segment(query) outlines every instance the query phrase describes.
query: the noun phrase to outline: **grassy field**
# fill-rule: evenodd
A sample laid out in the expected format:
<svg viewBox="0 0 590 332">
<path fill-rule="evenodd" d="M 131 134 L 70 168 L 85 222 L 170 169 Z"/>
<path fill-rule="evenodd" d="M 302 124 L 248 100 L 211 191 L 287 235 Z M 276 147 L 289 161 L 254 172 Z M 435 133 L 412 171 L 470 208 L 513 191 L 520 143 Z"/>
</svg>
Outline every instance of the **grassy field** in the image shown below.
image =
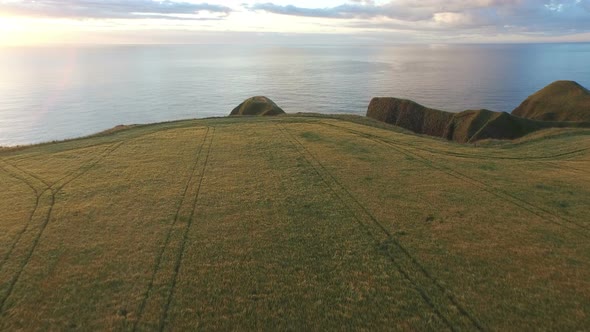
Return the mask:
<svg viewBox="0 0 590 332">
<path fill-rule="evenodd" d="M 231 118 L 185 121 L 136 127 L 72 141 L 0 151 L 0 330 L 344 330 L 584 330 L 590 325 L 590 129 L 557 129 L 511 142 L 483 142 L 474 147 L 410 134 L 357 117 L 284 116 L 275 118 Z"/>
</svg>

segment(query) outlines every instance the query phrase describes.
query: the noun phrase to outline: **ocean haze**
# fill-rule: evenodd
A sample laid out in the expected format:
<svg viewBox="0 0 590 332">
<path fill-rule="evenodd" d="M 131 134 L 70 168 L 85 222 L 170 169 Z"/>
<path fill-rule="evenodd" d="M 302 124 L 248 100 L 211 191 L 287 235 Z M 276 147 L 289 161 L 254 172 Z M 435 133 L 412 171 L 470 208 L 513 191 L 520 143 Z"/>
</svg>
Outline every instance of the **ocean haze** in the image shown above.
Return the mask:
<svg viewBox="0 0 590 332">
<path fill-rule="evenodd" d="M 288 113 L 303 112 L 364 114 L 372 97 L 387 96 L 412 99 L 429 107 L 450 111 L 485 108 L 496 111 L 510 111 L 529 95 L 555 80 L 573 80 L 590 87 L 590 44 L 577 44 L 463 45 L 331 46 L 275 46 L 165 45 L 4 48 L 0 51 L 0 145 L 26 144 L 84 136 L 121 124 L 147 123 L 181 119 L 228 115 L 233 108 L 250 96 L 267 95 Z"/>
</svg>

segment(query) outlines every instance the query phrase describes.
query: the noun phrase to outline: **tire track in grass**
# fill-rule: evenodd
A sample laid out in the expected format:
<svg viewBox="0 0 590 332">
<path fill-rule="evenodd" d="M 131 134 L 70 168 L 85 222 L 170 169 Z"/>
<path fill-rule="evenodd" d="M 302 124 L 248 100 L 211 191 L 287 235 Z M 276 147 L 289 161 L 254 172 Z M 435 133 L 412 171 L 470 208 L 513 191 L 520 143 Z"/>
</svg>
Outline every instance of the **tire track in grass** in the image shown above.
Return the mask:
<svg viewBox="0 0 590 332">
<path fill-rule="evenodd" d="M 321 125 L 328 126 L 347 131 L 358 136 L 368 139 L 379 144 L 383 144 L 392 148 L 408 157 L 414 158 L 429 167 L 476 187 L 518 207 L 527 211 L 535 215 L 548 222 L 574 230 L 566 224 L 560 222 L 561 220 L 586 230 L 590 230 L 590 227 L 572 221 L 562 216 L 559 216 L 547 210 L 537 206 L 516 196 L 487 184 L 484 182 L 444 166 L 437 166 L 429 159 L 411 151 L 406 147 L 389 139 L 348 128 L 341 127 L 336 125 L 325 123 L 321 123 Z M 413 149 L 429 152 L 427 150 L 421 149 L 413 147 Z"/>
<path fill-rule="evenodd" d="M 529 161 L 534 162 L 546 160 L 552 160 L 557 158 L 570 157 L 582 154 L 584 152 L 590 150 L 590 148 L 584 148 L 555 154 L 546 156 L 513 157 L 499 156 L 481 156 L 473 154 L 455 152 L 432 149 L 425 148 L 411 145 L 412 148 L 418 150 L 434 154 L 459 158 L 465 159 L 480 160 L 504 160 L 525 161 Z M 329 125 L 333 125 L 325 123 L 323 124 Z"/>
<path fill-rule="evenodd" d="M 61 152 L 68 152 L 101 146 L 106 146 L 99 156 L 92 161 L 88 165 L 84 165 L 66 174 L 51 184 L 36 174 L 26 170 L 3 159 L 0 159 L 0 167 L 11 176 L 20 180 L 29 186 L 36 193 L 36 204 L 23 228 L 18 234 L 9 251 L 0 263 L 0 314 L 4 313 L 5 305 L 29 260 L 32 256 L 35 249 L 50 218 L 55 202 L 55 196 L 67 185 L 87 172 L 122 145 L 155 134 L 154 132 L 149 132 L 121 141 L 96 144 L 80 148 L 69 149 Z M 18 257 L 9 260 L 15 250 L 25 255 L 24 261 L 18 264 Z M 39 182 L 40 189 L 33 184 L 35 180 Z M 34 229 L 29 231 L 32 227 L 37 227 L 37 236 Z M 8 270 L 3 268 L 7 264 L 11 265 Z M 11 278 L 10 271 L 17 271 Z M 5 286 L 7 290 L 4 295 L 2 291 Z M 42 201 L 45 195 L 45 207 Z M 18 161 L 27 159 L 21 157 Z M 32 247 L 27 250 L 28 245 Z"/>
<path fill-rule="evenodd" d="M 50 185 L 45 180 L 41 179 L 35 174 L 31 172 L 25 170 L 5 160 L 0 160 L 0 169 L 2 169 L 8 174 L 24 183 L 28 186 L 34 190 L 36 195 L 40 195 L 39 190 L 32 181 L 28 180 L 27 177 L 31 178 L 40 182 L 41 190 L 46 190 Z"/>
<path fill-rule="evenodd" d="M 494 187 L 474 178 L 457 171 L 448 168 L 444 166 L 437 166 L 429 159 L 411 151 L 402 145 L 391 140 L 375 135 L 327 123 L 321 122 L 320 125 L 335 128 L 346 131 L 374 142 L 388 146 L 405 156 L 410 157 L 431 168 L 473 186 L 517 207 L 537 216 L 547 222 L 575 231 L 583 230 L 583 233 L 575 232 L 575 234 L 579 234 L 585 237 L 589 237 L 590 226 L 585 225 L 578 223 L 563 216 L 559 216 L 548 210 L 538 206 L 505 191 Z"/>
<path fill-rule="evenodd" d="M 12 163 L 12 162 L 24 160 L 28 158 L 22 158 L 9 162 L 0 158 L 0 169 L 4 170 L 8 175 L 23 182 L 35 192 L 36 201 L 35 206 L 21 230 L 17 235 L 9 250 L 4 256 L 0 262 L 0 273 L 5 263 L 11 255 L 13 251 L 20 241 L 21 237 L 26 233 L 31 223 L 36 212 L 40 207 L 41 196 L 48 191 L 51 191 L 52 195 L 58 194 L 53 186 L 73 175 L 84 167 L 81 167 L 68 173 L 57 180 L 52 184 L 42 178 L 38 175 Z M 149 132 L 132 138 L 127 141 L 110 143 L 101 143 L 78 148 L 69 149 L 61 152 L 70 152 L 82 149 L 92 148 L 105 145 L 106 147 L 102 153 L 104 153 L 110 148 L 117 144 L 121 144 L 154 134 L 153 132 Z M 28 177 L 41 183 L 39 190 L 27 177 Z"/>
<path fill-rule="evenodd" d="M 4 314 L 6 309 L 7 301 L 13 293 L 15 285 L 17 284 L 23 272 L 26 268 L 50 220 L 55 203 L 57 194 L 67 185 L 80 177 L 96 166 L 100 162 L 121 146 L 123 142 L 113 144 L 108 148 L 97 158 L 91 163 L 76 170 L 59 180 L 51 186 L 47 188 L 39 195 L 40 199 L 46 196 L 47 206 L 43 209 L 37 208 L 34 212 L 29 225 L 34 226 L 35 221 L 39 221 L 36 226 L 37 230 L 36 234 L 29 234 L 32 238 L 30 243 L 23 244 L 24 248 L 18 248 L 24 250 L 24 257 L 20 264 L 14 260 L 12 269 L 4 269 L 0 271 L 0 281 L 8 279 L 10 281 L 2 284 L 7 284 L 5 293 L 0 295 L 0 314 Z M 5 270 L 8 273 L 15 270 L 16 271 L 12 276 L 5 279 L 2 274 Z M 23 232 L 23 236 L 27 236 L 26 232 Z M 19 238 L 18 244 L 21 243 Z M 39 217 L 35 218 L 36 214 Z"/>
<path fill-rule="evenodd" d="M 156 128 L 145 128 L 153 125 L 148 124 L 146 125 L 137 125 L 121 131 L 117 131 L 107 134 L 99 133 L 88 136 L 47 143 L 42 143 L 19 147 L 14 150 L 9 148 L 6 152 L 11 153 L 29 149 L 40 149 L 54 145 L 65 145 L 79 143 L 81 145 L 62 149 L 64 150 L 50 152 L 50 154 L 76 151 L 103 146 L 110 146 L 115 143 L 123 141 L 128 142 L 151 135 L 155 136 L 164 132 L 188 128 L 192 126 L 197 126 L 194 124 L 174 127 Z M 13 162 L 17 162 L 31 158 L 40 154 L 47 154 L 47 152 L 34 152 L 30 154 L 8 156 L 7 158 Z M 127 132 L 128 131 L 141 131 L 144 133 L 127 135 L 121 135 L 124 136 L 131 136 L 129 137 L 116 137 Z M 105 139 L 97 143 L 92 143 L 84 145 L 85 141 L 101 140 L 99 139 Z M 175 121 L 161 123 L 166 123 L 171 124 Z"/>
<path fill-rule="evenodd" d="M 6 161 L 2 161 L 6 164 L 15 169 L 19 172 L 24 174 L 42 183 L 43 191 L 50 190 L 54 193 L 56 189 L 54 187 L 59 183 L 72 176 L 77 172 L 84 168 L 84 165 L 64 175 L 53 183 L 48 182 L 35 173 L 27 170 L 13 163 L 10 163 Z M 106 144 L 99 144 L 102 145 L 108 145 L 101 153 L 101 155 L 114 145 L 119 143 L 114 143 Z M 68 153 L 79 149 L 70 149 L 72 150 L 67 150 Z M 25 158 L 18 160 L 21 161 L 27 159 Z"/>
<path fill-rule="evenodd" d="M 19 162 L 32 158 L 41 154 L 50 154 L 71 153 L 80 150 L 86 150 L 104 146 L 105 147 L 101 153 L 105 152 L 115 144 L 123 143 L 127 144 L 131 142 L 151 136 L 156 136 L 162 133 L 179 129 L 181 128 L 171 128 L 169 129 L 164 129 L 159 131 L 143 133 L 123 140 L 117 140 L 108 142 L 92 144 L 84 146 L 68 148 L 58 152 L 40 153 L 39 152 L 33 155 L 26 155 L 22 157 L 14 157 L 10 158 L 10 162 L 5 159 L 0 159 L 0 162 L 7 164 L 34 179 L 35 179 L 44 184 L 43 189 L 47 189 L 47 187 L 51 187 L 78 171 L 78 169 L 72 171 L 66 174 L 54 182 L 50 183 L 34 173 L 26 170 L 14 163 Z M 72 142 L 69 140 L 56 143 L 54 144 L 66 144 Z M 92 136 L 82 139 L 92 139 Z M 31 148 L 35 148 L 34 144 Z M 73 139 L 74 141 L 79 139 Z"/>
<path fill-rule="evenodd" d="M 173 221 L 170 225 L 163 244 L 156 258 L 154 266 L 148 286 L 141 301 L 136 318 L 133 324 L 132 331 L 137 331 L 139 322 L 141 322 L 148 300 L 152 294 L 157 275 L 161 268 L 162 258 L 165 252 L 168 248 L 174 231 L 181 215 L 182 208 L 188 198 L 189 190 L 195 176 L 199 162 L 202 158 L 201 157 L 202 152 L 210 132 L 211 128 L 207 127 L 204 135 L 202 141 L 196 151 L 196 155 L 195 160 L 190 170 L 186 184 L 183 189 L 181 197 L 177 207 Z"/>
<path fill-rule="evenodd" d="M 15 164 L 4 161 L 4 163 L 8 164 L 11 167 L 15 169 L 19 172 L 25 174 L 31 178 L 32 178 L 36 180 L 43 184 L 44 189 L 52 188 L 50 187 L 53 185 L 46 181 L 36 174 L 32 172 L 26 170 Z"/>
<path fill-rule="evenodd" d="M 545 155 L 517 157 L 504 156 L 500 155 L 492 156 L 481 155 L 470 153 L 448 151 L 440 149 L 423 147 L 412 144 L 411 147 L 417 150 L 439 155 L 448 156 L 465 159 L 482 160 L 505 160 L 528 161 L 540 161 L 550 159 L 554 159 L 579 155 L 589 150 L 590 148 L 582 148 L 570 151 L 562 152 L 550 155 Z M 398 132 L 393 131 L 382 128 L 378 128 L 376 129 L 386 130 L 390 133 L 394 133 L 407 136 L 419 137 L 422 136 L 432 138 L 436 138 L 431 136 L 421 134 Z M 354 130 L 349 128 L 335 125 L 320 120 L 315 122 L 347 130 Z M 346 121 L 356 125 L 364 126 L 363 125 L 352 121 Z M 472 143 L 463 143 L 463 145 L 468 144 L 474 144 Z M 462 143 L 456 143 L 459 147 Z M 440 141 L 443 142 L 453 142 L 451 141 Z M 360 133 L 367 134 L 362 132 Z"/>
<path fill-rule="evenodd" d="M 17 234 L 9 249 L 2 258 L 0 262 L 0 271 L 2 271 L 4 265 L 7 260 L 11 256 L 12 252 L 22 236 L 26 231 L 33 217 L 39 206 L 40 200 L 40 196 L 39 191 L 24 178 L 18 176 L 8 171 L 2 164 L 4 161 L 0 160 L 0 168 L 7 174 L 11 177 L 24 183 L 34 192 L 35 200 L 35 204 L 33 210 L 30 212 L 28 217 L 22 228 Z"/>
<path fill-rule="evenodd" d="M 176 289 L 177 280 L 182 264 L 188 239 L 189 232 L 194 221 L 195 214 L 199 196 L 200 195 L 203 181 L 212 148 L 215 132 L 215 127 L 213 127 L 210 135 L 206 137 L 207 143 L 204 143 L 207 147 L 204 158 L 199 158 L 198 160 L 201 167 L 197 167 L 199 172 L 193 186 L 194 192 L 193 199 L 187 207 L 190 211 L 186 224 L 185 226 L 178 231 L 182 231 L 181 237 L 177 239 L 179 242 L 175 257 L 170 261 L 174 263 L 172 267 L 172 275 L 163 296 L 164 304 L 162 312 L 159 318 L 158 329 L 159 331 L 163 331 L 167 325 L 170 308 Z M 174 245 L 170 247 L 174 250 Z"/>
<path fill-rule="evenodd" d="M 564 169 L 569 171 L 570 173 L 586 175 L 590 174 L 590 170 L 583 170 L 579 168 L 571 166 L 572 165 L 565 165 L 564 166 L 563 161 L 546 161 L 542 163 L 552 168 L 559 169 Z"/>
<path fill-rule="evenodd" d="M 278 124 L 279 129 L 290 142 L 294 148 L 306 161 L 332 192 L 335 197 L 340 200 L 359 225 L 365 229 L 371 238 L 373 238 L 381 250 L 386 253 L 389 260 L 400 274 L 409 282 L 435 314 L 450 330 L 454 331 L 463 329 L 476 330 L 485 330 L 474 316 L 455 299 L 451 292 L 441 285 L 422 265 L 365 206 L 361 204 L 358 200 L 308 149 L 281 124 Z"/>
<path fill-rule="evenodd" d="M 415 153 L 397 144 L 389 142 L 383 142 L 391 146 L 395 145 L 399 152 L 412 156 L 430 167 L 478 188 L 495 196 L 506 202 L 508 202 L 539 217 L 547 222 L 576 231 L 582 230 L 586 232 L 583 233 L 576 233 L 586 237 L 590 236 L 587 231 L 590 231 L 590 226 L 585 225 L 569 219 L 564 216 L 560 216 L 544 208 L 523 199 L 515 195 L 495 187 L 475 178 L 444 166 L 436 166 L 432 161 L 425 157 Z"/>
<path fill-rule="evenodd" d="M 14 178 L 19 180 L 24 183 L 34 191 L 35 195 L 35 205 L 29 216 L 24 224 L 22 229 L 18 232 L 12 244 L 0 263 L 0 272 L 1 272 L 5 264 L 20 241 L 22 237 L 27 231 L 33 220 L 33 218 L 40 206 L 41 196 L 50 188 L 49 184 L 38 176 L 4 160 L 0 160 L 0 168 L 4 170 L 8 174 Z M 42 183 L 40 190 L 31 181 L 27 179 L 27 176 Z M 15 169 L 11 171 L 8 169 L 10 168 Z"/>
<path fill-rule="evenodd" d="M 47 191 L 51 189 L 49 184 L 38 176 L 6 161 L 2 160 L 3 165 L 0 166 L 4 171 L 13 177 L 20 180 L 32 189 L 35 193 L 35 205 L 23 227 L 17 234 L 7 253 L 4 256 L 0 264 L 0 282 L 2 277 L 1 273 L 6 263 L 21 240 L 26 233 L 33 222 L 34 216 L 41 207 L 41 198 Z M 41 189 L 37 189 L 33 183 L 25 177 L 27 176 L 42 183 Z M 0 314 L 2 311 L 2 305 L 6 299 L 2 297 L 0 300 Z M 9 286 L 8 291 L 11 292 L 12 283 L 13 279 L 12 278 L 8 284 Z M 15 170 L 10 171 L 6 168 L 9 167 Z"/>
</svg>

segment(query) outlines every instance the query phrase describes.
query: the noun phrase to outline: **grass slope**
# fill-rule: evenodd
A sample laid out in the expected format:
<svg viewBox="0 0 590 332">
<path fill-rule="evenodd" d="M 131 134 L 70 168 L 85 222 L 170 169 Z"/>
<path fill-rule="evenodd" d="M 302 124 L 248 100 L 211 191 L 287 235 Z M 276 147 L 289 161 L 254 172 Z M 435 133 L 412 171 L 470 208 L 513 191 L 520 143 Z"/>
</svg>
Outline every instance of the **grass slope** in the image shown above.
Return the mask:
<svg viewBox="0 0 590 332">
<path fill-rule="evenodd" d="M 590 204 L 590 129 L 553 129 L 543 136 L 539 132 L 513 143 L 495 142 L 475 148 L 371 125 L 372 120 L 350 117 L 286 116 L 271 118 L 228 118 L 176 122 L 134 127 L 79 140 L 0 151 L 0 297 L 0 330 L 192 330 L 196 329 L 293 330 L 365 329 L 370 330 L 520 330 L 524 329 L 581 330 L 590 325 L 590 222 L 587 215 Z"/>
<path fill-rule="evenodd" d="M 391 98 L 373 98 L 370 103 L 367 113 L 367 117 L 398 126 L 414 132 L 432 136 L 445 137 L 446 128 L 448 123 L 452 120 L 454 114 L 429 108 L 428 108 L 410 100 Z"/>
<path fill-rule="evenodd" d="M 577 121 L 590 122 L 590 91 L 573 81 L 556 81 L 530 96 L 518 107 L 511 114 L 525 118 L 546 121 Z"/>
<path fill-rule="evenodd" d="M 541 121 L 522 118 L 506 113 L 495 112 L 487 110 L 469 110 L 458 113 L 452 113 L 429 108 L 409 100 L 393 98 L 373 98 L 367 110 L 367 117 L 409 130 L 415 133 L 444 138 L 462 143 L 473 142 L 488 139 L 497 139 L 502 140 L 519 138 L 539 130 L 550 128 L 590 128 L 590 122 L 573 122 Z"/>
<path fill-rule="evenodd" d="M 285 113 L 278 105 L 268 98 L 263 96 L 256 96 L 247 99 L 231 111 L 230 115 L 238 115 L 261 116 L 271 116 L 285 114 Z"/>
</svg>

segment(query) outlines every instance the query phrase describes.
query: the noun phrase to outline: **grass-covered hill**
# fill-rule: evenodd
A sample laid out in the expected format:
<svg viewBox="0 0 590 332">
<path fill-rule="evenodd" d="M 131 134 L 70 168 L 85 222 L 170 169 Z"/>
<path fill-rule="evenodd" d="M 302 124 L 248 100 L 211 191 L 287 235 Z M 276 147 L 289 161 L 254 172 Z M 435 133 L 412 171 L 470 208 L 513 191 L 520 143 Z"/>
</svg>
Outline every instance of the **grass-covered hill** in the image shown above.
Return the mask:
<svg viewBox="0 0 590 332">
<path fill-rule="evenodd" d="M 0 330 L 282 330 L 585 330 L 590 324 L 590 129 L 550 129 L 510 142 L 490 142 L 476 147 L 415 135 L 370 119 L 339 117 L 280 116 L 268 118 L 229 118 L 186 121 L 122 128 L 89 138 L 0 151 Z"/>
<path fill-rule="evenodd" d="M 532 120 L 518 117 L 505 112 L 495 112 L 487 110 L 470 110 L 454 114 L 451 121 L 447 125 L 447 129 L 444 137 L 448 139 L 463 143 L 468 142 L 474 142 L 488 139 L 511 140 L 523 137 L 534 132 L 551 128 L 590 128 L 590 123 L 580 123 Z"/>
<path fill-rule="evenodd" d="M 263 116 L 271 116 L 280 115 L 285 113 L 278 105 L 268 98 L 263 96 L 256 96 L 247 99 L 239 105 L 233 109 L 230 115 L 234 115 Z"/>
<path fill-rule="evenodd" d="M 523 103 L 512 112 L 512 114 L 520 117 L 537 120 L 548 121 L 579 121 L 590 122 L 590 91 L 574 81 L 556 81 L 527 98 Z"/>
<path fill-rule="evenodd" d="M 406 129 L 415 133 L 444 138 L 462 143 L 473 142 L 486 139 L 497 139 L 502 140 L 519 138 L 539 130 L 550 128 L 582 127 L 590 128 L 590 122 L 578 122 L 539 121 L 519 117 L 503 112 L 495 112 L 487 110 L 469 110 L 458 113 L 447 112 L 429 108 L 409 100 L 394 98 L 384 98 L 378 97 L 372 99 L 367 110 L 367 117 Z"/>
<path fill-rule="evenodd" d="M 453 114 L 448 112 L 428 108 L 413 101 L 409 100 L 393 98 L 373 98 L 370 103 L 367 113 L 367 117 L 410 130 L 414 132 L 432 136 L 442 137 L 446 137 L 447 125 L 453 118 Z"/>
</svg>

